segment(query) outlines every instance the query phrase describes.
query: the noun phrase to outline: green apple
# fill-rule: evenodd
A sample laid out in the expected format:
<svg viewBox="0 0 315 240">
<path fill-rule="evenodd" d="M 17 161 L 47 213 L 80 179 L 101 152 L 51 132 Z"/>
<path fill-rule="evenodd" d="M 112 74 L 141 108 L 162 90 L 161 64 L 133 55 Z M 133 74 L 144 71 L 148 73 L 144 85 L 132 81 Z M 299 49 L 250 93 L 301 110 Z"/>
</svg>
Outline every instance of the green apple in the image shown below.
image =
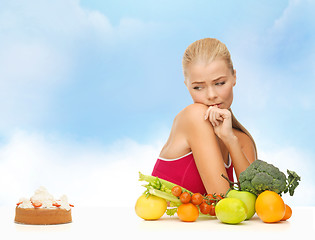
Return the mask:
<svg viewBox="0 0 315 240">
<path fill-rule="evenodd" d="M 255 213 L 255 206 L 256 198 L 257 198 L 255 194 L 246 191 L 230 190 L 227 195 L 226 197 L 229 198 L 235 198 L 239 199 L 244 202 L 246 206 L 248 211 L 246 220 L 250 219 Z"/>
<path fill-rule="evenodd" d="M 245 220 L 247 216 L 247 208 L 243 201 L 239 199 L 235 198 L 225 198 L 221 200 L 216 204 L 215 209 L 216 216 L 221 222 L 231 224 L 237 224 Z"/>
</svg>

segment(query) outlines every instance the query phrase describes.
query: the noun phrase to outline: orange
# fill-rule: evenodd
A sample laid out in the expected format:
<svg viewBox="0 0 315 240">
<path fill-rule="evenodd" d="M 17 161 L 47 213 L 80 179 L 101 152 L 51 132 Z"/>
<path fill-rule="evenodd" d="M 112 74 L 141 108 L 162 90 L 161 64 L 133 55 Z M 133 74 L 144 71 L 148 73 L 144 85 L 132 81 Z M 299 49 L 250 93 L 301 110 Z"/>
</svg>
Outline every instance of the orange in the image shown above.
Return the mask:
<svg viewBox="0 0 315 240">
<path fill-rule="evenodd" d="M 194 204 L 190 203 L 185 203 L 187 204 L 182 204 L 178 207 L 177 212 L 177 214 L 181 221 L 188 222 L 195 222 L 199 215 L 199 211 L 197 207 Z"/>
<path fill-rule="evenodd" d="M 292 210 L 286 203 L 286 208 L 284 217 L 280 220 L 283 221 L 284 221 L 288 219 L 292 216 Z"/>
<path fill-rule="evenodd" d="M 262 221 L 268 223 L 278 222 L 279 221 L 284 217 L 286 208 L 283 199 L 276 193 L 272 191 L 266 190 L 257 197 L 255 205 L 256 211 L 257 214 Z"/>
</svg>

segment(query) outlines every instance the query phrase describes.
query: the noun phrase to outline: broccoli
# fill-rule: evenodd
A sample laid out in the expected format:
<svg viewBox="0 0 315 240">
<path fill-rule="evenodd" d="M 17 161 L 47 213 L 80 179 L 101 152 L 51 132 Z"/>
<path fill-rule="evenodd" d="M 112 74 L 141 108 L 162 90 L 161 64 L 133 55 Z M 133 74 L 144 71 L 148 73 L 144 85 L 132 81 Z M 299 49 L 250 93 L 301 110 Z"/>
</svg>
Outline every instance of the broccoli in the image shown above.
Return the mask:
<svg viewBox="0 0 315 240">
<path fill-rule="evenodd" d="M 289 191 L 291 197 L 294 193 L 295 188 L 299 185 L 300 177 L 293 171 L 287 170 L 288 177 L 276 167 L 264 161 L 260 160 L 255 160 L 247 169 L 240 174 L 239 178 L 239 182 L 241 190 L 250 192 L 258 195 L 264 191 L 267 190 L 273 191 L 281 195 L 283 191 L 285 193 Z"/>
</svg>

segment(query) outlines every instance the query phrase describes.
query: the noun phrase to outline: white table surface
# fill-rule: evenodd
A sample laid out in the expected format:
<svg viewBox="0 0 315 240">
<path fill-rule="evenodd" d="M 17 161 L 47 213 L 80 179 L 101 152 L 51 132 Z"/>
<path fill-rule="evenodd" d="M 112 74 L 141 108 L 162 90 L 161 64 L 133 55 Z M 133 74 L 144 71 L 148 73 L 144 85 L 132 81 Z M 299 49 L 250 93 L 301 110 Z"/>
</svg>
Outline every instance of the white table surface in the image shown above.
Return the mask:
<svg viewBox="0 0 315 240">
<path fill-rule="evenodd" d="M 210 217 L 201 217 L 195 222 L 189 223 L 181 222 L 177 216 L 171 217 L 165 215 L 161 219 L 154 221 L 145 221 L 139 218 L 135 213 L 133 207 L 73 207 L 72 212 L 73 222 L 69 224 L 46 226 L 39 226 L 16 224 L 14 222 L 15 206 L 10 207 L 0 207 L 0 213 L 1 239 L 67 239 L 85 238 L 92 239 L 121 239 L 124 237 L 136 237 L 135 239 L 144 239 L 148 240 L 155 239 L 169 239 L 182 236 L 186 238 L 199 236 L 202 237 L 209 236 L 205 239 L 242 239 L 246 236 L 246 239 L 291 239 L 295 236 L 299 237 L 304 236 L 314 236 L 315 232 L 315 207 L 298 207 L 292 208 L 293 214 L 289 220 L 284 222 L 269 224 L 263 223 L 256 215 L 250 220 L 237 225 L 230 225 L 221 223 L 216 218 Z"/>
</svg>

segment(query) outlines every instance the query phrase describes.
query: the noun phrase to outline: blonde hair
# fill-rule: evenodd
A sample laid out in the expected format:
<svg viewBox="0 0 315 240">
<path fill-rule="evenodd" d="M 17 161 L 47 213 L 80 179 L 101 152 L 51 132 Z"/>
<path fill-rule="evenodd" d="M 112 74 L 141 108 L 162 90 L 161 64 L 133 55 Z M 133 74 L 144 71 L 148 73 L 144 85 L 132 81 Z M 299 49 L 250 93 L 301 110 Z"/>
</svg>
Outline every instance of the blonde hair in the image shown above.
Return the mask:
<svg viewBox="0 0 315 240">
<path fill-rule="evenodd" d="M 198 40 L 188 46 L 188 47 L 185 51 L 182 62 L 184 75 L 185 79 L 187 78 L 187 70 L 189 65 L 198 63 L 202 62 L 203 63 L 208 64 L 215 60 L 219 58 L 225 60 L 227 65 L 231 71 L 234 76 L 234 71 L 233 64 L 231 58 L 230 53 L 225 44 L 216 39 L 212 38 L 206 38 L 204 39 Z"/>
<path fill-rule="evenodd" d="M 234 71 L 233 64 L 231 58 L 230 53 L 225 44 L 218 40 L 213 38 L 205 38 L 196 41 L 188 46 L 184 54 L 182 62 L 183 68 L 183 73 L 186 80 L 187 76 L 187 71 L 189 66 L 193 64 L 200 63 L 208 64 L 217 59 L 223 59 L 234 76 Z M 232 116 L 232 127 L 241 131 L 247 135 L 252 141 L 254 145 L 256 160 L 257 158 L 257 151 L 255 142 L 253 138 L 246 128 L 237 120 L 233 113 L 231 109 L 227 109 L 231 112 Z"/>
<path fill-rule="evenodd" d="M 232 127 L 235 129 L 237 129 L 244 133 L 250 138 L 253 143 L 253 144 L 255 151 L 255 160 L 258 159 L 257 149 L 256 146 L 255 142 L 253 138 L 247 129 L 237 120 L 232 111 L 231 108 L 227 109 L 231 112 L 232 118 Z"/>
</svg>

